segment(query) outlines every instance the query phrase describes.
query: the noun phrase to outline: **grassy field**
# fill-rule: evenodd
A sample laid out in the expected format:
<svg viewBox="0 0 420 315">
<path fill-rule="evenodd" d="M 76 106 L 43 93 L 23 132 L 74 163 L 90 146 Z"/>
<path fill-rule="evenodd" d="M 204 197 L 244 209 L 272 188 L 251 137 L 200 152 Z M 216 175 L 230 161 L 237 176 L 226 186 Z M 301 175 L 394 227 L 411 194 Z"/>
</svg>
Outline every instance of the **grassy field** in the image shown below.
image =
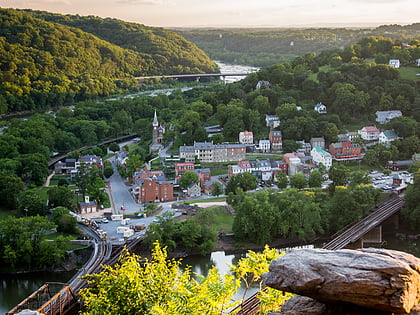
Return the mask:
<svg viewBox="0 0 420 315">
<path fill-rule="evenodd" d="M 211 176 L 215 176 L 224 175 L 228 174 L 228 169 L 226 168 L 223 168 L 219 169 L 211 169 Z"/>
<path fill-rule="evenodd" d="M 191 200 L 183 202 L 185 204 L 205 203 L 212 202 L 219 202 L 226 201 L 226 197 L 215 197 L 217 198 L 205 199 Z"/>
<path fill-rule="evenodd" d="M 403 67 L 399 68 L 399 71 L 401 78 L 409 80 L 416 81 L 416 80 L 420 81 L 420 76 L 415 75 L 418 73 L 420 73 L 420 67 L 416 66 L 406 66 L 408 67 Z"/>
<path fill-rule="evenodd" d="M 212 211 L 214 215 L 214 219 L 210 222 L 209 223 L 215 230 L 220 231 L 224 231 L 222 232 L 228 234 L 232 233 L 232 228 L 234 217 L 228 213 L 226 209 L 224 207 L 218 206 L 214 206 L 216 207 L 211 207 L 207 208 L 207 209 Z"/>
</svg>

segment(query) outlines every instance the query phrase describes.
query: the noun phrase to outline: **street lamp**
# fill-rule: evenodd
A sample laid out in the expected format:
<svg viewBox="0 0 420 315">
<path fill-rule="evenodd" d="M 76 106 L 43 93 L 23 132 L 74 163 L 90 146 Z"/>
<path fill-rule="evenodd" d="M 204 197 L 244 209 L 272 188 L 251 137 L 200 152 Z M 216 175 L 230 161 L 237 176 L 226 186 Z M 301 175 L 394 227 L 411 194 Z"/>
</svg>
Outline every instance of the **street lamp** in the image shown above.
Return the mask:
<svg viewBox="0 0 420 315">
<path fill-rule="evenodd" d="M 28 209 L 26 206 L 24 209 L 25 213 L 26 218 L 27 217 Z"/>
</svg>

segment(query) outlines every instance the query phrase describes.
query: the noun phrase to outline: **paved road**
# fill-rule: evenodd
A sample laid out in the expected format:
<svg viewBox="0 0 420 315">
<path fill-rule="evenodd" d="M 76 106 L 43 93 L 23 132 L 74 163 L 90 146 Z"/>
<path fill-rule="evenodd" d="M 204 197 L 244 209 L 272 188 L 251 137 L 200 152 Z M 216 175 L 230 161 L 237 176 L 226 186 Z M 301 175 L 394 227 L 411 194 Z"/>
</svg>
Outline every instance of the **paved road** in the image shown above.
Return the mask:
<svg viewBox="0 0 420 315">
<path fill-rule="evenodd" d="M 137 204 L 129 191 L 130 186 L 126 185 L 121 177 L 118 172 L 115 161 L 113 156 L 110 160 L 113 165 L 114 169 L 114 173 L 109 180 L 110 190 L 113 203 L 112 208 L 114 209 L 112 213 L 133 213 L 138 211 L 142 209 L 140 204 Z M 127 210 L 123 211 L 121 209 L 122 205 Z"/>
</svg>

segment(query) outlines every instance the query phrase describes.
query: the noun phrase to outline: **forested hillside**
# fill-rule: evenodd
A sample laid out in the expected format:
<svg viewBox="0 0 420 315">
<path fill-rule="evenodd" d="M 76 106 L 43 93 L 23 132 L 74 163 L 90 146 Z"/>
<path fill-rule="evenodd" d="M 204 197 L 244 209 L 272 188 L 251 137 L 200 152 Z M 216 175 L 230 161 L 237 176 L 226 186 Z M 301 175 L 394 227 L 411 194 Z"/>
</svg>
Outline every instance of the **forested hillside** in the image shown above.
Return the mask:
<svg viewBox="0 0 420 315">
<path fill-rule="evenodd" d="M 215 72 L 217 67 L 209 58 L 206 54 L 195 45 L 176 33 L 162 28 L 150 27 L 141 24 L 131 23 L 116 19 L 110 18 L 103 19 L 99 17 L 91 16 L 67 15 L 63 15 L 40 11 L 27 11 L 36 17 L 48 21 L 79 28 L 100 38 L 121 47 L 139 52 L 143 54 L 147 54 L 152 58 L 153 62 L 148 71 L 149 74 L 167 74 L 192 73 Z"/>
<path fill-rule="evenodd" d="M 341 49 L 356 43 L 366 36 L 382 36 L 394 40 L 408 41 L 420 36 L 420 22 L 407 26 L 393 25 L 381 26 L 375 29 L 357 29 L 335 28 L 282 29 L 267 28 L 255 29 L 176 29 L 175 31 L 194 43 L 208 54 L 213 60 L 258 66 L 268 66 L 274 63 L 289 61 L 297 56 L 301 56 L 309 52 L 319 52 L 330 49 Z"/>
<path fill-rule="evenodd" d="M 110 24 L 101 32 L 113 35 L 121 39 L 120 45 L 132 48 L 137 45 L 136 50 L 123 48 L 99 38 L 80 29 L 36 18 L 31 13 L 9 9 L 0 9 L 0 115 L 14 111 L 45 109 L 56 105 L 71 104 L 75 101 L 82 100 L 98 96 L 106 96 L 120 89 L 136 87 L 137 83 L 133 76 L 170 72 L 174 73 L 215 71 L 216 67 L 203 52 L 174 33 L 158 29 L 144 28 L 148 38 L 147 43 L 142 51 L 140 31 L 144 27 L 113 20 L 104 21 L 98 18 L 85 18 L 99 24 Z M 123 30 L 128 27 L 137 30 L 126 37 L 117 34 L 130 32 Z M 133 42 L 124 42 L 131 37 Z M 167 35 L 159 37 L 159 32 Z M 93 25 L 94 29 L 102 29 Z M 59 15 L 53 15 L 58 20 Z M 85 19 L 78 17 L 81 22 Z M 48 16 L 47 12 L 42 15 Z"/>
</svg>

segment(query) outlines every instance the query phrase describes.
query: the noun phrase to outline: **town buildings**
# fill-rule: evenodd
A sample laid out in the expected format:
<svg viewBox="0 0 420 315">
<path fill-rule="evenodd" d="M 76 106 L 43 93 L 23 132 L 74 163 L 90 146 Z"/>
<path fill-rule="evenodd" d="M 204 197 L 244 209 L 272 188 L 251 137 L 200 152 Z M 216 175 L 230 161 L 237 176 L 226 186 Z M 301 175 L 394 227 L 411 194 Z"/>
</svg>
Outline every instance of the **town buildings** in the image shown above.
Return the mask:
<svg viewBox="0 0 420 315">
<path fill-rule="evenodd" d="M 194 142 L 194 146 L 181 146 L 179 149 L 181 159 L 185 159 L 185 162 L 194 162 L 196 157 L 198 159 L 203 163 L 215 163 L 220 162 L 239 161 L 245 159 L 246 153 L 246 146 L 242 144 L 222 144 L 216 145 L 211 142 Z"/>
<path fill-rule="evenodd" d="M 281 151 L 282 149 L 282 132 L 280 131 L 275 130 L 271 129 L 269 135 L 270 147 L 271 145 L 271 151 Z"/>
<path fill-rule="evenodd" d="M 163 202 L 170 201 L 174 200 L 173 185 L 162 177 L 153 176 L 142 180 L 138 181 L 136 186 L 134 186 L 132 191 L 134 195 L 138 202 L 146 203 L 157 202 Z"/>
<path fill-rule="evenodd" d="M 402 112 L 399 110 L 390 110 L 388 111 L 378 111 L 374 114 L 376 114 L 376 122 L 383 124 L 388 123 L 391 119 L 402 116 Z"/>
<path fill-rule="evenodd" d="M 245 131 L 239 133 L 239 143 L 244 144 L 253 144 L 254 142 L 253 136 L 253 132 Z"/>
<path fill-rule="evenodd" d="M 339 161 L 345 161 L 362 159 L 363 157 L 362 148 L 359 144 L 348 141 L 349 142 L 339 142 L 330 144 L 329 148 L 329 152 L 334 160 Z"/>
<path fill-rule="evenodd" d="M 154 119 L 152 124 L 153 128 L 152 133 L 152 142 L 149 148 L 149 151 L 152 152 L 159 151 L 162 147 L 163 149 L 163 135 L 165 132 L 165 127 L 158 122 L 156 110 L 155 109 L 154 115 Z"/>
<path fill-rule="evenodd" d="M 397 140 L 398 138 L 397 134 L 392 130 L 384 130 L 386 131 L 382 131 L 379 136 L 379 143 L 383 144 L 386 146 L 390 146 L 392 141 Z"/>
<path fill-rule="evenodd" d="M 378 141 L 380 132 L 379 129 L 375 127 L 377 126 L 368 126 L 364 127 L 360 130 L 358 132 L 361 137 L 362 140 L 369 141 Z"/>
<path fill-rule="evenodd" d="M 313 162 L 317 165 L 319 165 L 321 163 L 325 166 L 328 171 L 332 165 L 332 157 L 330 153 L 325 151 L 321 147 L 317 146 L 311 150 L 311 155 Z"/>
<path fill-rule="evenodd" d="M 327 108 L 324 104 L 320 103 L 319 103 L 314 106 L 314 110 L 318 112 L 320 114 L 327 114 Z"/>
<path fill-rule="evenodd" d="M 266 122 L 266 126 L 272 129 L 276 128 L 280 126 L 280 120 L 278 116 L 276 115 L 270 115 L 266 114 L 266 119 L 265 117 Z"/>
</svg>

